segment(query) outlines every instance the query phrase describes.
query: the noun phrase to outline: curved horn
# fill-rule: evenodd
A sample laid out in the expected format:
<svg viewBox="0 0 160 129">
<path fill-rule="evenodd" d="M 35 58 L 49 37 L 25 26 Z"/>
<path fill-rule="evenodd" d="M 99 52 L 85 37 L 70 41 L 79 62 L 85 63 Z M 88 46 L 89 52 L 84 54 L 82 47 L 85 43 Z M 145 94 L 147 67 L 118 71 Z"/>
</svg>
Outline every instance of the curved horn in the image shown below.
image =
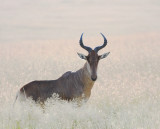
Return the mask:
<svg viewBox="0 0 160 129">
<path fill-rule="evenodd" d="M 97 52 L 101 49 L 105 47 L 107 44 L 107 40 L 103 34 L 101 33 L 99 33 L 103 36 L 104 40 L 104 44 L 101 46 L 96 47 L 94 50 Z"/>
<path fill-rule="evenodd" d="M 85 46 L 84 46 L 82 38 L 83 36 L 83 32 L 82 34 L 79 42 L 80 44 L 80 46 L 89 52 L 93 50 L 89 47 Z"/>
</svg>

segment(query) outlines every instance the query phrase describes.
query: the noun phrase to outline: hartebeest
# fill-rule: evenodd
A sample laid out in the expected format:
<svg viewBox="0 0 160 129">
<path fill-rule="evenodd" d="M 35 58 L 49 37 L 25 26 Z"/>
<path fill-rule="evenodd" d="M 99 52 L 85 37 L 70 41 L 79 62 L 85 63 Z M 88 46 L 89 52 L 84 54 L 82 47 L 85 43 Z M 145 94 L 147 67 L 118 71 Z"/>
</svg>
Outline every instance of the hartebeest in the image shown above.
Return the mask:
<svg viewBox="0 0 160 129">
<path fill-rule="evenodd" d="M 26 98 L 31 97 L 35 102 L 39 101 L 43 103 L 46 100 L 51 97 L 54 93 L 58 94 L 59 98 L 63 99 L 64 100 L 70 100 L 77 99 L 84 100 L 88 100 L 91 94 L 91 90 L 97 78 L 97 68 L 99 60 L 105 58 L 111 52 L 106 53 L 102 55 L 98 55 L 98 51 L 103 48 L 107 45 L 107 40 L 103 34 L 101 33 L 104 39 L 104 42 L 102 46 L 99 46 L 92 50 L 93 49 L 84 45 L 82 39 L 83 34 L 82 32 L 79 43 L 82 48 L 88 51 L 88 56 L 78 53 L 79 57 L 85 60 L 86 60 L 86 62 L 82 68 L 75 72 L 67 71 L 69 72 L 64 73 L 61 77 L 56 80 L 40 81 L 34 81 L 27 84 L 20 89 L 17 95 L 16 100 L 18 96 L 19 97 L 22 98 L 20 97 Z"/>
</svg>

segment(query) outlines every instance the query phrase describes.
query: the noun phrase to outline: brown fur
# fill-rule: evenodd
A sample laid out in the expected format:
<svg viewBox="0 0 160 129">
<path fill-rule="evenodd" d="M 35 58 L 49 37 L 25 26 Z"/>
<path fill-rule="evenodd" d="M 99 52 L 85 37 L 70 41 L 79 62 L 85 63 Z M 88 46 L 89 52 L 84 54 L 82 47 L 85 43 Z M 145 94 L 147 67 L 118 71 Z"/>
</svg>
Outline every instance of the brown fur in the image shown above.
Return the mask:
<svg viewBox="0 0 160 129">
<path fill-rule="evenodd" d="M 86 63 L 83 68 L 75 72 L 67 72 L 61 76 L 61 77 L 56 80 L 42 81 L 34 81 L 27 84 L 20 89 L 21 96 L 22 95 L 24 95 L 27 99 L 27 97 L 31 97 L 34 101 L 39 102 L 37 101 L 44 102 L 48 98 L 52 97 L 53 93 L 54 93 L 58 94 L 61 99 L 68 100 L 79 99 L 83 99 L 88 100 L 91 94 L 91 90 L 93 86 L 94 82 L 95 81 L 92 81 L 89 75 L 87 68 L 87 63 Z"/>
</svg>

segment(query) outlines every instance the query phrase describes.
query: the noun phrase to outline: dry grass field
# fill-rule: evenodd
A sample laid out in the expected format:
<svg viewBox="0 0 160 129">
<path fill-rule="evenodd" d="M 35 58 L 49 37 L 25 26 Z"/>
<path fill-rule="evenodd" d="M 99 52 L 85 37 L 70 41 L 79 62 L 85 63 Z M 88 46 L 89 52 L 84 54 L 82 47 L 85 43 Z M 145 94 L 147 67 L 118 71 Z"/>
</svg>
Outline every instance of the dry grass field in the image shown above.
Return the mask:
<svg viewBox="0 0 160 129">
<path fill-rule="evenodd" d="M 21 86 L 33 80 L 45 80 L 56 79 L 68 70 L 75 71 L 82 67 L 86 61 L 80 59 L 76 53 L 76 52 L 80 52 L 87 54 L 83 49 L 79 47 L 78 40 L 60 40 L 40 42 L 41 41 L 33 42 L 28 42 L 8 44 L 0 44 L 0 106 L 0 128 L 5 129 L 53 129 L 57 128 L 58 129 L 62 128 L 66 129 L 77 128 L 82 129 L 80 128 L 119 129 L 156 129 L 160 128 L 160 86 L 159 88 L 160 80 L 160 71 L 159 67 L 160 61 L 159 54 L 160 38 L 160 34 L 140 34 L 136 35 L 107 37 L 109 42 L 106 48 L 99 52 L 101 54 L 110 51 L 110 55 L 99 63 L 98 72 L 98 78 L 92 90 L 92 95 L 88 102 L 80 107 L 76 107 L 75 103 L 70 103 L 63 101 L 53 100 L 51 99 L 46 103 L 45 114 L 40 106 L 36 105 L 30 101 L 25 103 L 17 102 L 13 109 L 13 104 L 16 93 Z M 95 46 L 103 42 L 103 38 L 91 37 L 86 40 L 87 44 L 91 46 Z"/>
</svg>

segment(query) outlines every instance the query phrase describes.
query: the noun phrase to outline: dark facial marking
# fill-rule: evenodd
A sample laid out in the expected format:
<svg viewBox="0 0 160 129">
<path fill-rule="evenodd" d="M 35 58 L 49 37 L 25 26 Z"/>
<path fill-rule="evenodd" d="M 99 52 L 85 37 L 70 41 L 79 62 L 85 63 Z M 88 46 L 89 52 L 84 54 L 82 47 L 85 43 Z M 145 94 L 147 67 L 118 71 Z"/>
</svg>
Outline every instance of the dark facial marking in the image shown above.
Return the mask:
<svg viewBox="0 0 160 129">
<path fill-rule="evenodd" d="M 92 50 L 87 57 L 87 60 L 90 66 L 91 70 L 91 78 L 94 82 L 97 78 L 97 68 L 99 60 L 99 57 L 97 53 L 93 50 Z"/>
</svg>

